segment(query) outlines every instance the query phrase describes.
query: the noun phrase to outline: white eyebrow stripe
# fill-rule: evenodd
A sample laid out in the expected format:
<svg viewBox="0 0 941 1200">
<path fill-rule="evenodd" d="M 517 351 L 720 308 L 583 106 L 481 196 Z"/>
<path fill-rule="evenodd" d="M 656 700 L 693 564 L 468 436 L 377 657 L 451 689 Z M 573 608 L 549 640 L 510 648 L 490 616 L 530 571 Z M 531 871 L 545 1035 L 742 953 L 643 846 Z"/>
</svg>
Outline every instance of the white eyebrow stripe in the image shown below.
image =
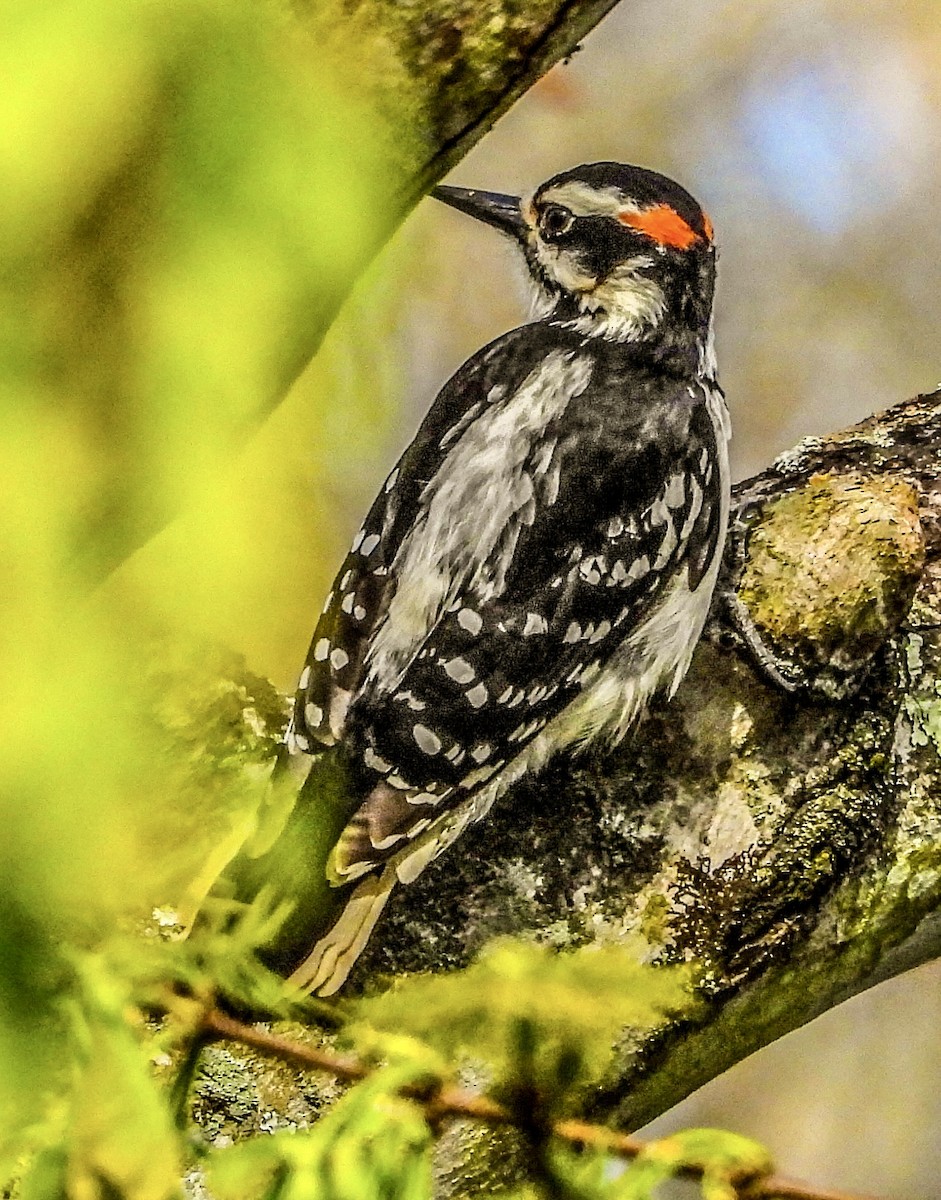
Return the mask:
<svg viewBox="0 0 941 1200">
<path fill-rule="evenodd" d="M 572 181 L 551 188 L 539 194 L 538 199 L 540 203 L 553 203 L 565 206 L 577 216 L 603 215 L 614 216 L 623 209 L 632 207 L 617 188 L 594 188 L 582 182 Z"/>
</svg>

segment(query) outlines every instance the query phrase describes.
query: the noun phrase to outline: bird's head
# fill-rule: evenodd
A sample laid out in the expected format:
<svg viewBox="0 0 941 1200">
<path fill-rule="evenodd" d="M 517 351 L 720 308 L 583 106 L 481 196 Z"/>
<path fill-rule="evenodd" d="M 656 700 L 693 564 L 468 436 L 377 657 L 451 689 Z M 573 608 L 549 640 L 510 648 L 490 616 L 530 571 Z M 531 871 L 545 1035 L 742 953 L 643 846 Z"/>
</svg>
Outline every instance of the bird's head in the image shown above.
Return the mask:
<svg viewBox="0 0 941 1200">
<path fill-rule="evenodd" d="M 434 189 L 436 198 L 507 233 L 521 245 L 536 289 L 539 315 L 575 323 L 583 333 L 623 341 L 639 341 L 670 330 L 678 334 L 708 331 L 714 290 L 715 256 L 711 223 L 694 198 L 678 184 L 657 172 L 623 164 L 604 162 L 580 166 L 550 178 L 528 198 L 446 186 Z"/>
</svg>

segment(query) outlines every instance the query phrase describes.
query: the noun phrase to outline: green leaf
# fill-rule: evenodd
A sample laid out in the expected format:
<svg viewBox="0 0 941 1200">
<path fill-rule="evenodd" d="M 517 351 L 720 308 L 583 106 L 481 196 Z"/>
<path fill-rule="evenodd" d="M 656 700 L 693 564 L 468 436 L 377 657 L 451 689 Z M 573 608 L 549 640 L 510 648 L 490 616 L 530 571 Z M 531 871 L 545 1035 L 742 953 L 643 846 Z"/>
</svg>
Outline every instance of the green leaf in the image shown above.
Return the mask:
<svg viewBox="0 0 941 1200">
<path fill-rule="evenodd" d="M 255 905 L 244 907 L 233 924 L 230 911 L 223 905 L 211 911 L 204 926 L 189 938 L 181 939 L 179 926 L 173 928 L 173 937 L 163 941 L 151 923 L 145 926 L 146 940 L 137 931 L 134 935 L 123 933 L 109 940 L 100 952 L 100 958 L 113 973 L 125 981 L 133 1002 L 146 1009 L 168 1008 L 172 1016 L 165 1033 L 171 1043 L 179 1032 L 172 1018 L 175 1013 L 182 1023 L 184 1036 L 187 1019 L 211 998 L 222 996 L 254 1012 L 282 1018 L 324 1018 L 336 1024 L 338 1005 L 290 994 L 282 979 L 263 966 L 254 954 L 258 947 L 269 943 L 283 915 L 283 910 L 270 910 L 263 895 Z M 184 1001 L 180 993 L 197 999 Z"/>
<path fill-rule="evenodd" d="M 68 1163 L 68 1153 L 64 1146 L 58 1145 L 40 1150 L 32 1160 L 21 1178 L 16 1192 L 17 1200 L 44 1200 L 65 1195 Z"/>
<path fill-rule="evenodd" d="M 71 1200 L 98 1200 L 105 1197 L 127 1196 L 137 1200 L 167 1200 L 180 1194 L 182 1161 L 181 1148 L 165 1100 L 154 1079 L 138 1033 L 129 1025 L 125 986 L 104 971 L 96 960 L 89 959 L 82 964 L 84 1011 L 76 1015 L 77 1077 L 71 1099 L 71 1120 L 66 1141 L 69 1153 L 66 1173 L 67 1189 Z"/>
<path fill-rule="evenodd" d="M 500 1078 L 511 1080 L 522 1064 L 551 1093 L 568 1091 L 575 1083 L 597 1078 L 609 1061 L 614 1039 L 625 1030 L 643 1031 L 656 1025 L 667 1011 L 684 1003 L 691 972 L 683 968 L 656 969 L 640 964 L 628 949 L 619 946 L 589 947 L 566 953 L 527 943 L 502 942 L 492 947 L 476 965 L 455 974 L 408 978 L 396 983 L 389 992 L 356 1003 L 354 1013 L 369 1028 L 406 1033 L 423 1040 L 453 1061 L 454 1054 L 467 1054 L 491 1062 Z"/>
<path fill-rule="evenodd" d="M 694 1169 L 702 1172 L 701 1187 L 704 1200 L 735 1200 L 738 1185 L 771 1173 L 772 1162 L 765 1148 L 752 1140 L 734 1133 L 710 1128 L 695 1128 L 682 1131 L 650 1143 L 627 1170 L 616 1194 L 616 1200 L 646 1200 L 659 1183 L 687 1169 Z"/>
<path fill-rule="evenodd" d="M 611 1200 L 617 1179 L 622 1174 L 624 1165 L 622 1161 L 606 1153 L 585 1148 L 577 1152 L 567 1145 L 555 1143 L 547 1161 L 555 1179 L 560 1181 L 564 1196 L 579 1200 Z"/>
<path fill-rule="evenodd" d="M 649 1159 L 642 1153 L 618 1179 L 611 1191 L 610 1200 L 651 1200 L 657 1188 L 663 1183 L 674 1176 L 679 1165 L 667 1162 L 655 1157 Z"/>
<path fill-rule="evenodd" d="M 20 1155 L 42 1141 L 43 1128 L 48 1122 L 49 1094 L 61 1091 L 68 1081 L 67 1028 L 56 1000 L 69 987 L 72 975 L 57 946 L 49 937 L 39 914 L 30 904 L 28 869 L 6 875 L 4 903 L 0 905 L 0 1182 L 15 1169 Z"/>
</svg>

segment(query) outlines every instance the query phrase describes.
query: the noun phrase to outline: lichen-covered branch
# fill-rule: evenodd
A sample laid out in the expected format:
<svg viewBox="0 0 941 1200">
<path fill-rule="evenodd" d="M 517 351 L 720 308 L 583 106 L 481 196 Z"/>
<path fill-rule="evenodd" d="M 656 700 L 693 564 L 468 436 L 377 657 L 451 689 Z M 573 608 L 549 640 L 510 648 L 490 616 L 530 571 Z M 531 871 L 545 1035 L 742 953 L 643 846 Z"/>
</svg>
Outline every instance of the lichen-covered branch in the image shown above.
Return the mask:
<svg viewBox="0 0 941 1200">
<path fill-rule="evenodd" d="M 612 753 L 556 759 L 540 777 L 521 784 L 414 884 L 398 892 L 350 981 L 353 988 L 385 976 L 460 967 L 496 935 L 510 934 L 567 947 L 623 941 L 653 962 L 692 962 L 698 982 L 688 1007 L 643 1037 L 627 1037 L 618 1048 L 608 1078 L 585 1105 L 585 1118 L 630 1131 L 660 1113 L 746 1055 L 874 983 L 941 953 L 941 391 L 916 398 L 828 439 L 807 439 L 760 476 L 738 485 L 721 589 L 690 673 L 672 702 L 653 710 L 628 742 Z M 481 1195 L 506 1185 L 521 1163 L 506 1131 L 456 1128 L 440 1145 L 438 1185 L 443 1195 Z"/>
<path fill-rule="evenodd" d="M 527 89 L 557 62 L 574 52 L 582 38 L 614 7 L 618 0 L 502 0 L 439 0 L 434 4 L 404 4 L 396 0 L 356 0 L 341 7 L 336 5 L 296 6 L 296 15 L 311 32 L 313 47 L 325 43 L 356 45 L 371 67 L 368 88 L 390 131 L 390 156 L 399 160 L 402 177 L 393 181 L 396 191 L 415 199 L 459 161 Z M 401 138 L 404 121 L 409 125 L 408 139 Z"/>
<path fill-rule="evenodd" d="M 356 0 L 344 5 L 296 5 L 294 13 L 307 37 L 314 80 L 326 45 L 333 50 L 332 58 L 345 63 L 355 58 L 360 67 L 361 97 L 371 116 L 375 149 L 383 169 L 383 189 L 373 211 L 372 238 L 363 249 L 370 254 L 385 240 L 414 204 L 488 132 L 499 118 L 554 65 L 576 51 L 580 42 L 619 0 L 486 0 L 442 0 L 434 5 L 401 3 L 396 0 Z M 309 311 L 308 334 L 302 357 L 288 366 L 295 374 L 315 351 L 354 278 L 351 273 L 345 288 L 325 290 L 319 305 Z"/>
<path fill-rule="evenodd" d="M 202 1030 L 208 1037 L 246 1046 L 306 1071 L 323 1072 L 338 1079 L 357 1081 L 368 1078 L 376 1070 L 363 1062 L 310 1046 L 234 1019 L 217 1009 L 206 1012 Z M 399 1092 L 421 1104 L 426 1121 L 435 1129 L 447 1118 L 470 1120 L 492 1126 L 519 1127 L 521 1118 L 512 1108 L 471 1090 L 455 1087 L 433 1088 L 426 1079 L 423 1084 L 402 1087 Z M 818 1189 L 772 1174 L 770 1160 L 750 1161 L 743 1172 L 730 1171 L 727 1181 L 736 1194 L 745 1194 L 753 1200 L 862 1200 L 847 1193 Z M 582 1149 L 586 1148 L 631 1161 L 650 1151 L 652 1145 L 632 1136 L 576 1119 L 562 1119 L 552 1123 L 549 1130 L 550 1137 Z M 699 1181 L 706 1173 L 703 1164 L 691 1161 L 678 1163 L 674 1176 Z"/>
<path fill-rule="evenodd" d="M 630 741 L 611 755 L 557 760 L 542 777 L 517 788 L 482 825 L 464 834 L 460 853 L 445 856 L 399 896 L 359 967 L 359 981 L 377 973 L 437 969 L 465 964 L 493 935 L 509 933 L 570 945 L 643 937 L 650 961 L 693 960 L 701 968 L 696 1005 L 643 1041 L 622 1046 L 606 1087 L 594 1096 L 589 1115 L 630 1129 L 650 1119 L 746 1055 L 876 981 L 941 953 L 941 628 L 941 570 L 938 514 L 941 495 L 941 392 L 910 401 L 827 440 L 807 440 L 762 475 L 737 487 L 725 583 L 690 673 L 673 702 L 652 713 Z M 769 681 L 748 642 L 762 647 L 789 680 L 790 692 Z"/>
</svg>

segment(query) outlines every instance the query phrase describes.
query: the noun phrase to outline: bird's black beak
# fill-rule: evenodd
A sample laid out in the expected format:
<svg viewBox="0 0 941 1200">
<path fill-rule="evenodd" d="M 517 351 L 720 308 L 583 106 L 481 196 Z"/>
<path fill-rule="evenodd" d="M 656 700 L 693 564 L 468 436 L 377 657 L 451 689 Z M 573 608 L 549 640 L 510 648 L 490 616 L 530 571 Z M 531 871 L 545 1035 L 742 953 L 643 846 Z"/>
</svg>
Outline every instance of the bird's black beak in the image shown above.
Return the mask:
<svg viewBox="0 0 941 1200">
<path fill-rule="evenodd" d="M 528 228 L 521 211 L 521 202 L 519 197 L 470 189 L 441 185 L 433 188 L 432 195 L 439 200 L 465 213 L 494 227 L 518 240 L 522 240 Z"/>
</svg>

